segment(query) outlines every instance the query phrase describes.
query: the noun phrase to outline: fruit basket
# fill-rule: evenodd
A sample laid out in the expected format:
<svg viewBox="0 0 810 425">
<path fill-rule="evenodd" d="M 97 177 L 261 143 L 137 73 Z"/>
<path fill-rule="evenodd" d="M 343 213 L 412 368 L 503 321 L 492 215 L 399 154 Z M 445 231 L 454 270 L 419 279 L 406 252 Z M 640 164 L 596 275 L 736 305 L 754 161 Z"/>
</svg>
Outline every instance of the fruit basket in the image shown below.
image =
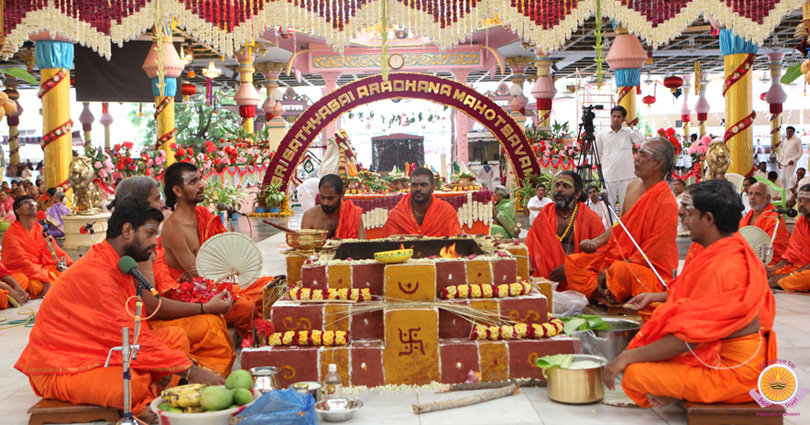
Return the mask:
<svg viewBox="0 0 810 425">
<path fill-rule="evenodd" d="M 242 405 L 235 405 L 235 401 L 232 398 L 230 402 L 231 406 L 222 410 L 208 411 L 204 411 L 197 413 L 174 412 L 167 410 L 162 410 L 161 405 L 167 402 L 162 396 L 158 397 L 150 403 L 150 407 L 157 415 L 159 419 L 159 424 L 164 425 L 228 425 L 231 418 L 243 410 L 254 401 L 252 400 L 246 403 L 250 398 L 251 393 L 254 400 L 257 397 L 255 391 L 251 390 L 248 394 L 248 400 L 244 400 Z M 231 391 L 224 387 L 220 387 L 225 391 Z M 199 402 L 194 405 L 200 406 Z M 172 397 L 171 395 L 166 397 Z"/>
</svg>

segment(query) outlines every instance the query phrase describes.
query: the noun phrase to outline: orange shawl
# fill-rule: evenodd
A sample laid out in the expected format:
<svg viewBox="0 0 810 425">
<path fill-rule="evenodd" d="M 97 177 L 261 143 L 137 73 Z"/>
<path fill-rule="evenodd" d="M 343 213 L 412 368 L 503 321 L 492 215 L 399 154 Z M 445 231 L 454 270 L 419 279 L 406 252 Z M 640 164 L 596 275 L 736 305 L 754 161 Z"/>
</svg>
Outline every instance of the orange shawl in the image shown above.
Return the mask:
<svg viewBox="0 0 810 425">
<path fill-rule="evenodd" d="M 43 235 L 43 227 L 35 221 L 30 231 L 26 230 L 19 222 L 15 222 L 10 225 L 3 238 L 1 255 L 3 263 L 11 273 L 20 273 L 31 279 L 35 279 L 44 282 L 52 283 L 54 279 L 50 278 L 50 266 L 56 266 L 47 241 Z M 48 235 L 55 253 L 60 260 L 63 256 L 69 266 L 73 262 L 69 255 L 59 247 L 53 237 Z"/>
<path fill-rule="evenodd" d="M 389 212 L 388 218 L 383 228 L 383 232 L 386 238 L 392 235 L 405 234 L 438 237 L 454 236 L 462 233 L 461 227 L 458 221 L 458 213 L 449 203 L 432 195 L 432 199 L 421 226 L 417 221 L 414 214 L 411 201 L 411 193 L 402 198 L 398 204 Z"/>
<path fill-rule="evenodd" d="M 779 213 L 774 212 L 775 206 L 770 202 L 761 214 L 757 218 L 754 224 L 750 222 L 753 215 L 753 210 L 749 212 L 740 220 L 739 227 L 753 225 L 765 231 L 772 239 L 778 218 L 779 224 L 775 240 L 773 238 L 773 256 L 774 264 L 779 261 L 784 254 L 789 244 L 790 236 L 784 220 Z"/>
<path fill-rule="evenodd" d="M 695 256 L 679 276 L 668 285 L 667 300 L 654 311 L 650 320 L 644 325 L 627 348 L 632 349 L 652 343 L 672 333 L 683 341 L 700 344 L 693 350 L 706 364 L 716 364 L 722 339 L 746 326 L 759 316 L 760 326 L 767 330 L 772 329 L 775 315 L 775 302 L 769 287 L 764 267 L 751 249 L 738 233 L 715 242 Z M 700 367 L 700 361 L 688 351 L 669 360 L 674 362 Z"/>
<path fill-rule="evenodd" d="M 810 263 L 810 222 L 801 214 L 796 220 L 790 239 L 788 247 L 784 253 L 783 258 L 792 264 L 803 267 Z"/>
<path fill-rule="evenodd" d="M 134 332 L 134 319 L 125 311 L 125 304 L 134 312 L 135 285 L 131 277 L 120 272 L 117 266 L 119 255 L 106 240 L 91 247 L 87 254 L 74 265 L 62 274 L 43 301 L 30 335 L 28 344 L 14 367 L 27 375 L 73 374 L 103 367 L 109 349 L 121 345 L 122 327 L 127 326 Z M 185 370 L 192 364 L 184 352 L 170 350 L 163 341 L 154 335 L 146 322 L 141 322 L 139 339 L 140 349 L 136 359 L 130 363 L 133 370 L 163 376 Z M 111 365 L 122 366 L 122 357 L 120 351 L 112 354 Z"/>
<path fill-rule="evenodd" d="M 533 276 L 539 276 L 547 278 L 551 270 L 564 263 L 565 253 L 557 236 L 557 220 L 556 205 L 552 202 L 542 209 L 532 225 L 527 236 L 526 242 L 532 267 L 534 271 Z M 578 201 L 578 210 L 574 228 L 573 241 L 574 253 L 581 252 L 579 246 L 581 241 L 597 237 L 605 231 L 604 226 L 599 216 L 584 203 Z"/>
<path fill-rule="evenodd" d="M 340 239 L 354 239 L 358 238 L 360 219 L 361 221 L 362 208 L 355 206 L 350 200 L 342 200 L 340 207 L 339 221 L 335 236 Z"/>
<path fill-rule="evenodd" d="M 179 288 L 179 282 L 176 280 L 183 274 L 184 270 L 170 268 L 167 264 L 165 258 L 165 250 L 160 242 L 156 252 L 156 259 L 153 265 L 153 270 L 156 288 L 161 294 Z M 200 246 L 210 238 L 218 234 L 227 232 L 219 216 L 213 214 L 206 208 L 202 206 L 195 206 L 195 214 L 198 226 L 198 236 Z"/>
</svg>

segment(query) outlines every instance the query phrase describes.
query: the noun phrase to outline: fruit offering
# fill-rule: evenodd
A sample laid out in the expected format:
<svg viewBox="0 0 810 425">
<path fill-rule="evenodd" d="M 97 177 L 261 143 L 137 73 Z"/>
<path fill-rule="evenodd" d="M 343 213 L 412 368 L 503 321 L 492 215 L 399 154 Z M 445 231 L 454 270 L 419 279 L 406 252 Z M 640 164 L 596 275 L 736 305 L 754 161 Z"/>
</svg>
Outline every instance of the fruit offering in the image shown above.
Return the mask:
<svg viewBox="0 0 810 425">
<path fill-rule="evenodd" d="M 223 410 L 251 403 L 254 399 L 252 389 L 254 380 L 248 371 L 242 369 L 232 372 L 226 380 L 226 386 L 207 386 L 203 384 L 190 384 L 167 389 L 161 393 L 164 403 L 160 404 L 159 409 L 170 413 L 199 413 Z"/>
</svg>

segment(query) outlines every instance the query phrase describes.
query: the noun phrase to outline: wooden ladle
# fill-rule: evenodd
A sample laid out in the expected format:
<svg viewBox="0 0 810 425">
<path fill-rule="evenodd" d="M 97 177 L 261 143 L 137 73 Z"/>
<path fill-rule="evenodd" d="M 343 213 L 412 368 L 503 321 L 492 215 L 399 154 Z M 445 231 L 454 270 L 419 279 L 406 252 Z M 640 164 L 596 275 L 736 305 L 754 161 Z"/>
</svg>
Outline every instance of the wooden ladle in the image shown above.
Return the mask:
<svg viewBox="0 0 810 425">
<path fill-rule="evenodd" d="M 297 231 L 271 221 L 264 218 L 263 222 L 285 232 L 295 234 L 299 234 L 301 233 Z"/>
</svg>

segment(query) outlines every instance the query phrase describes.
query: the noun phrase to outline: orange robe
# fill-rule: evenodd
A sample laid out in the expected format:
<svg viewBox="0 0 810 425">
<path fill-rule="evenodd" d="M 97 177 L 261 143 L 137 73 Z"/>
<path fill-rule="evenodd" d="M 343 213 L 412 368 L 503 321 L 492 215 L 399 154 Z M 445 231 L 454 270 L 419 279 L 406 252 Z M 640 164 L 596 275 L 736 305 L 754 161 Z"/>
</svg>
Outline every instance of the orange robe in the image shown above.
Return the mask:
<svg viewBox="0 0 810 425">
<path fill-rule="evenodd" d="M 565 259 L 565 252 L 557 235 L 558 225 L 556 207 L 555 203 L 550 203 L 541 210 L 531 227 L 527 236 L 526 243 L 528 248 L 530 261 L 534 271 L 533 276 L 547 278 L 551 271 L 563 263 Z M 572 246 L 575 253 L 581 253 L 579 246 L 581 241 L 597 237 L 605 231 L 604 226 L 599 216 L 584 203 L 578 201 L 577 216 L 574 223 Z"/>
<path fill-rule="evenodd" d="M 122 327 L 130 327 L 132 344 L 135 321 L 125 307 L 134 315 L 136 289 L 132 278 L 120 272 L 117 267 L 119 255 L 106 240 L 91 248 L 76 264 L 63 273 L 43 301 L 29 337 L 29 342 L 14 367 L 28 376 L 35 393 L 41 397 L 61 400 L 76 404 L 84 403 L 123 408 L 122 359 L 121 352 L 113 352 L 109 368 L 103 368 L 109 349 L 121 345 Z M 192 365 L 187 354 L 188 342 L 183 331 L 175 327 L 152 331 L 147 323 L 142 322 L 138 339 L 140 347 L 136 359 L 131 362 L 133 413 L 140 414 L 159 392 L 159 383 L 164 376 L 185 371 Z"/>
<path fill-rule="evenodd" d="M 638 251 L 628 235 L 619 224 L 612 228 L 612 234 L 602 253 L 586 254 L 571 254 L 565 258 L 565 271 L 568 288 L 583 293 L 587 298 L 592 295 L 597 286 L 597 278 L 601 271 L 605 270 L 607 287 L 618 301 L 623 301 L 641 293 L 650 292 L 663 292 L 663 286 L 647 263 L 642 253 Z M 677 270 L 679 257 L 676 242 L 678 217 L 677 212 L 678 207 L 666 181 L 661 181 L 646 191 L 626 214 L 620 218 L 634 239 L 639 245 L 664 281 L 669 282 L 672 278 L 673 271 Z"/>
<path fill-rule="evenodd" d="M 7 268 L 0 262 L 0 279 L 1 279 L 9 275 L 23 288 L 28 287 L 28 280 L 26 276 L 19 273 L 13 273 L 9 272 Z M 0 289 L 0 310 L 6 309 L 10 306 L 9 296 L 10 298 L 9 292 L 3 289 Z"/>
<path fill-rule="evenodd" d="M 749 212 L 740 220 L 739 227 L 753 225 L 765 231 L 773 240 L 773 260 L 770 265 L 774 265 L 780 261 L 788 246 L 790 237 L 786 224 L 780 214 L 773 211 L 776 207 L 772 204 L 768 204 L 763 211 L 757 218 L 754 223 L 750 223 L 753 216 L 753 210 Z M 774 230 L 776 230 L 776 237 L 773 239 Z M 777 219 L 779 223 L 778 230 L 776 228 Z"/>
<path fill-rule="evenodd" d="M 360 219 L 361 221 L 362 208 L 355 206 L 350 200 L 343 200 L 341 203 L 338 225 L 335 236 L 340 239 L 354 239 L 358 238 Z"/>
<path fill-rule="evenodd" d="M 776 275 L 794 273 L 781 279 L 777 282 L 780 287 L 787 291 L 798 292 L 805 292 L 810 291 L 810 270 L 794 272 L 796 270 L 810 264 L 810 223 L 807 218 L 801 215 L 796 220 L 790 239 L 789 244 L 782 258 L 790 263 L 788 266 L 783 267 L 776 271 Z"/>
<path fill-rule="evenodd" d="M 649 407 L 647 394 L 670 397 L 700 403 L 740 403 L 752 400 L 747 392 L 754 388 L 763 364 L 776 358 L 776 337 L 772 330 L 776 310 L 774 298 L 768 286 L 765 270 L 747 243 L 738 234 L 717 241 L 695 256 L 679 277 L 670 283 L 666 302 L 656 309 L 652 316 L 628 346 L 628 350 L 651 344 L 670 334 L 683 341 L 697 344 L 693 354 L 689 351 L 665 361 L 630 364 L 625 370 L 622 384 L 627 395 L 642 407 Z M 722 339 L 748 325 L 758 316 L 762 334 L 754 334 L 731 339 Z M 745 363 L 734 369 L 714 369 L 707 367 L 703 363 L 717 367 L 733 367 Z"/>
<path fill-rule="evenodd" d="M 262 289 L 271 281 L 273 277 L 261 277 L 249 286 L 239 289 L 235 287 L 234 293 L 238 297 L 229 312 L 224 315 L 226 322 L 234 324 L 235 328 L 243 338 L 247 337 L 252 330 L 252 324 L 253 320 L 262 318 Z M 162 294 L 168 291 L 176 289 L 180 286 L 178 280 L 185 271 L 178 269 L 174 269 L 168 266 L 165 259 L 165 249 L 161 246 L 156 250 L 157 258 L 153 265 L 156 289 Z M 200 246 L 211 237 L 226 231 L 219 216 L 214 215 L 203 206 L 196 206 L 195 211 L 198 227 L 198 236 Z"/>
<path fill-rule="evenodd" d="M 407 194 L 400 201 L 389 213 L 388 218 L 383 228 L 385 237 L 402 234 L 441 237 L 454 236 L 462 233 L 461 227 L 458 220 L 458 213 L 452 205 L 432 195 L 432 199 L 421 225 L 416 221 L 411 201 L 412 194 Z"/>
<path fill-rule="evenodd" d="M 1 254 L 3 263 L 11 273 L 18 273 L 28 277 L 26 282 L 18 280 L 22 288 L 26 290 L 32 298 L 37 298 L 42 295 L 45 283 L 53 283 L 60 274 L 48 245 L 49 240 L 58 259 L 65 258 L 67 265 L 71 265 L 73 262 L 69 255 L 58 246 L 55 239 L 49 235 L 45 239 L 42 226 L 35 221 L 30 231 L 25 229 L 20 222 L 13 222 L 3 237 Z"/>
</svg>

